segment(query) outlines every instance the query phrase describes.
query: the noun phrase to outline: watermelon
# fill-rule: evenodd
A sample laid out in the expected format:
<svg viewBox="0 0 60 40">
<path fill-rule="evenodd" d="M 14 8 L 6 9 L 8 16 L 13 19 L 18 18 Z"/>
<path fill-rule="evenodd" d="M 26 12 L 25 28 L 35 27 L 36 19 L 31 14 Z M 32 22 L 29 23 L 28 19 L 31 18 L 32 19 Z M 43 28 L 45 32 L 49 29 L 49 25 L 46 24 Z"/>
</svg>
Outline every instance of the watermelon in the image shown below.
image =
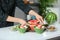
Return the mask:
<svg viewBox="0 0 60 40">
<path fill-rule="evenodd" d="M 45 17 L 45 19 L 48 24 L 52 24 L 57 21 L 57 15 L 56 14 L 52 12 L 48 12 Z"/>
</svg>

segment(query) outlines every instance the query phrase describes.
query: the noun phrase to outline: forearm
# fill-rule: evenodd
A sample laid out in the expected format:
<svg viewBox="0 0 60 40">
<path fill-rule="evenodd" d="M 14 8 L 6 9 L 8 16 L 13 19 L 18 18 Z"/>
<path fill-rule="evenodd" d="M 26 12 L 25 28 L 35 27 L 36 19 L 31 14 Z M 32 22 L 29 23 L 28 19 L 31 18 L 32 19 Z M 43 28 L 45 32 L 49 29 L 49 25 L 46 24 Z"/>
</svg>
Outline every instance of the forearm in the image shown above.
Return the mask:
<svg viewBox="0 0 60 40">
<path fill-rule="evenodd" d="M 9 16 L 8 16 L 6 20 L 6 21 L 13 22 L 19 23 L 21 19 Z"/>
<path fill-rule="evenodd" d="M 38 15 L 37 12 L 33 11 L 35 10 L 30 10 L 29 13 L 30 15 L 34 15 L 34 16 Z"/>
</svg>

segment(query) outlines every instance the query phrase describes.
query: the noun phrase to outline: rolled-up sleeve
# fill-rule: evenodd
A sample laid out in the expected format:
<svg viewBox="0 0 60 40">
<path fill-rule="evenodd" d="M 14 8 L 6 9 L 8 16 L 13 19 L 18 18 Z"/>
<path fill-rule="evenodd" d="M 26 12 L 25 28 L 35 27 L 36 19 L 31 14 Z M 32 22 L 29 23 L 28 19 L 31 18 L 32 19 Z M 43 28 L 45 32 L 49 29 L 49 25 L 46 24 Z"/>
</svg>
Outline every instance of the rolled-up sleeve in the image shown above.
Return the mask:
<svg viewBox="0 0 60 40">
<path fill-rule="evenodd" d="M 32 9 L 28 4 L 24 4 L 23 0 L 16 0 L 16 4 L 18 8 L 19 7 L 23 12 L 27 14 L 31 9 L 32 11 Z"/>
<path fill-rule="evenodd" d="M 1 7 L 0 5 L 0 21 L 6 21 L 6 20 L 8 16 L 8 14 L 4 13 L 4 12 Z"/>
</svg>

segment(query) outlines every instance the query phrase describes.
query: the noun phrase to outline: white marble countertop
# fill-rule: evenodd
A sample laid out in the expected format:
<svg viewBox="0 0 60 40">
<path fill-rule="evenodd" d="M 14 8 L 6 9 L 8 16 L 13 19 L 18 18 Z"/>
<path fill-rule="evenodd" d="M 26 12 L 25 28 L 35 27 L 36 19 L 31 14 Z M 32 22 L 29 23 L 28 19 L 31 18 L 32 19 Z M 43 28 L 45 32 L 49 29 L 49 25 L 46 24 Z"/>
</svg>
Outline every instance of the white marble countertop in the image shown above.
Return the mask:
<svg viewBox="0 0 60 40">
<path fill-rule="evenodd" d="M 47 31 L 41 34 L 40 34 L 33 32 L 28 32 L 23 34 L 17 31 L 12 31 L 10 28 L 12 27 L 0 28 L 0 40 L 45 40 L 55 37 L 60 36 L 60 24 L 59 23 L 55 23 L 54 26 L 56 27 L 56 31 L 54 32 L 47 32 Z"/>
</svg>

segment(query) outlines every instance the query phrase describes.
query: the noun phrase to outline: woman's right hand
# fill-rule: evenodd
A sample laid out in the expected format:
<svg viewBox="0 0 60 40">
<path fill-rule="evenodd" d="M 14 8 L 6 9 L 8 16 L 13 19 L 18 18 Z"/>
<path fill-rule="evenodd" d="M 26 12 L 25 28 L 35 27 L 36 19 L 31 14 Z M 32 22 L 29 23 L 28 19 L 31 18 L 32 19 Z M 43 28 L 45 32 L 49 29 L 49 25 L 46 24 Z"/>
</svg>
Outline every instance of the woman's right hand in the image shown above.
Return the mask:
<svg viewBox="0 0 60 40">
<path fill-rule="evenodd" d="M 25 20 L 21 19 L 20 19 L 19 23 L 21 24 L 20 28 L 21 27 L 27 24 L 27 22 Z"/>
<path fill-rule="evenodd" d="M 20 23 L 22 27 L 23 26 L 26 25 L 26 21 L 22 19 L 13 17 L 12 16 L 8 16 L 6 21 L 11 22 Z"/>
</svg>

